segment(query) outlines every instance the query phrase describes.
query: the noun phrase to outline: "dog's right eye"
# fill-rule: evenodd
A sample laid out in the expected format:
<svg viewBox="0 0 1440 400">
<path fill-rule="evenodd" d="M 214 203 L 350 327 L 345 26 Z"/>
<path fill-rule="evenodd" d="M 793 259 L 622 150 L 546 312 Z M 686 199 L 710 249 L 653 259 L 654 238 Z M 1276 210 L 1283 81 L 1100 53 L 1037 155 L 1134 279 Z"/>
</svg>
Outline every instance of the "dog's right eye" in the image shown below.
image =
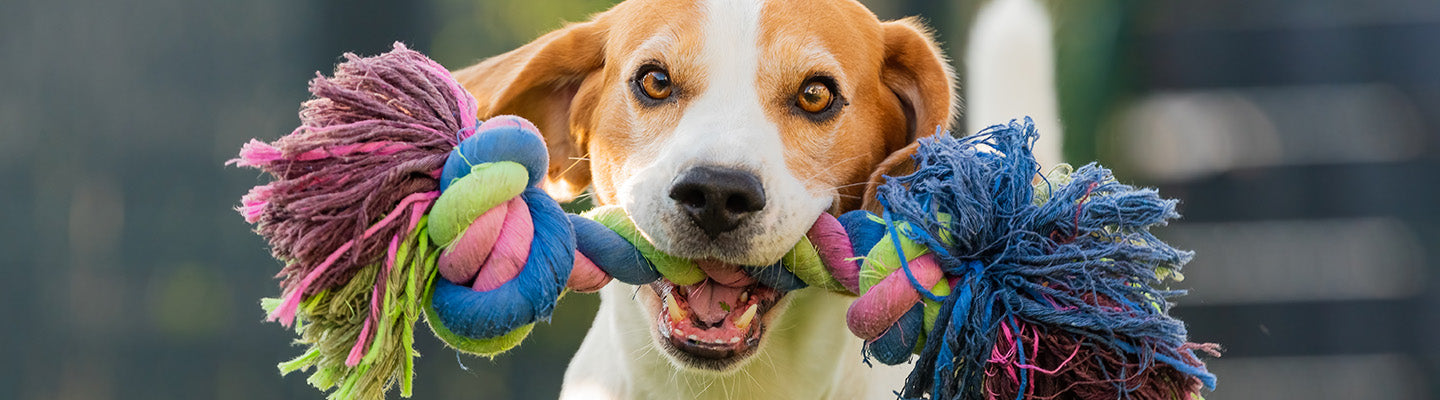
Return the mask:
<svg viewBox="0 0 1440 400">
<path fill-rule="evenodd" d="M 635 84 L 637 88 L 637 92 L 652 101 L 658 101 L 668 99 L 673 93 L 673 87 L 668 71 L 658 66 L 651 65 L 642 68 L 638 71 L 635 80 Z"/>
</svg>

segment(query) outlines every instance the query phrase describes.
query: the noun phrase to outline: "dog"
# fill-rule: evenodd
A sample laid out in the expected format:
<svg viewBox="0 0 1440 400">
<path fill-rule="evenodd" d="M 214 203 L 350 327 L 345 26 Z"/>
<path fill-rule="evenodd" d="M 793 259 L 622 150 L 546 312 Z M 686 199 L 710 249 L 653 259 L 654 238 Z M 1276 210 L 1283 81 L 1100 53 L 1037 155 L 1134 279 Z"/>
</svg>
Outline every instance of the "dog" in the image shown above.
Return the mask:
<svg viewBox="0 0 1440 400">
<path fill-rule="evenodd" d="M 929 29 L 914 18 L 883 22 L 856 0 L 628 0 L 583 22 L 567 25 L 517 49 L 454 72 L 457 79 L 478 98 L 480 116 L 512 114 L 531 119 L 542 132 L 550 150 L 550 167 L 543 187 L 558 199 L 571 199 L 590 189 L 596 204 L 623 206 L 643 233 L 661 252 L 696 260 L 710 278 L 699 284 L 681 287 L 665 281 L 638 287 L 615 282 L 600 291 L 601 305 L 594 322 L 565 373 L 562 399 L 816 399 L 893 398 L 909 369 L 863 362 L 860 341 L 848 332 L 843 315 L 853 298 L 812 288 L 786 293 L 758 284 L 736 267 L 774 265 L 802 238 L 820 213 L 878 208 L 870 201 L 884 176 L 903 175 L 911 167 L 917 139 L 950 127 L 957 112 L 955 74 Z"/>
</svg>

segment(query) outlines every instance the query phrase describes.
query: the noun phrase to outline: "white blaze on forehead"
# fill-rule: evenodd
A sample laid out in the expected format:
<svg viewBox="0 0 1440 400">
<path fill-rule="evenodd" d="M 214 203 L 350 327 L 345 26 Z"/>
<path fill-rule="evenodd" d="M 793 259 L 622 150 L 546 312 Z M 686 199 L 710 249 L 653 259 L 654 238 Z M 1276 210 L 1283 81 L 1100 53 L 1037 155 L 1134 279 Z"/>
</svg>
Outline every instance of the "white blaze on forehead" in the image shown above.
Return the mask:
<svg viewBox="0 0 1440 400">
<path fill-rule="evenodd" d="M 774 262 L 795 244 L 829 203 L 829 196 L 812 194 L 785 164 L 785 150 L 779 126 L 769 118 L 766 107 L 771 107 L 757 88 L 761 51 L 759 30 L 764 0 L 705 0 L 700 35 L 701 50 L 692 61 L 703 70 L 702 76 L 673 76 L 684 88 L 686 79 L 704 80 L 703 92 L 693 93 L 673 131 L 658 143 L 645 146 L 646 154 L 630 157 L 637 171 L 621 185 L 618 196 L 642 231 L 663 251 L 692 258 L 711 257 L 730 262 L 757 265 Z M 686 170 L 695 165 L 707 165 L 737 169 L 754 173 L 764 184 L 766 208 L 751 217 L 755 234 L 747 238 L 749 254 L 702 254 L 706 250 L 682 248 L 686 232 L 694 233 L 692 223 L 669 198 L 670 185 Z"/>
<path fill-rule="evenodd" d="M 699 62 L 706 70 L 706 90 L 687 109 L 676 132 L 677 136 L 688 136 L 680 140 L 689 143 L 728 147 L 704 149 L 695 162 L 711 162 L 746 169 L 780 167 L 784 165 L 759 165 L 767 161 L 783 160 L 778 127 L 767 119 L 756 89 L 759 60 L 758 30 L 763 2 L 759 0 L 708 0 L 705 4 L 705 20 L 701 38 L 703 44 Z M 758 157 L 756 152 L 776 153 Z"/>
<path fill-rule="evenodd" d="M 705 26 L 703 30 L 704 37 L 706 64 L 713 66 L 728 65 L 748 67 L 734 69 L 730 72 L 748 75 L 753 80 L 758 62 L 758 31 L 764 0 L 708 0 L 705 5 Z"/>
</svg>

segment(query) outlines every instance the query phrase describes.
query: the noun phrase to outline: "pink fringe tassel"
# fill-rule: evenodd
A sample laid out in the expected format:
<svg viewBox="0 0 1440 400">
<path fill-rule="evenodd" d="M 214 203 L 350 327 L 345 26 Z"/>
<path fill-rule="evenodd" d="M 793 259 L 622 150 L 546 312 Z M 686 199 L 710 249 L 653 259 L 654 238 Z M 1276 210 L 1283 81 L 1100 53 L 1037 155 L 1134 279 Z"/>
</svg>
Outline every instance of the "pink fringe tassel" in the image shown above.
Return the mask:
<svg viewBox="0 0 1440 400">
<path fill-rule="evenodd" d="M 272 162 L 283 159 L 283 153 L 277 148 L 258 140 L 252 139 L 251 141 L 243 145 L 238 158 L 228 161 L 227 164 L 232 165 L 237 165 L 241 167 L 255 167 L 267 165 Z"/>
<path fill-rule="evenodd" d="M 287 328 L 293 324 L 294 317 L 304 293 L 313 282 L 317 278 L 332 265 L 347 251 L 355 245 L 355 239 L 346 242 L 328 256 L 325 261 L 315 267 L 302 281 L 286 294 L 284 302 L 268 316 L 267 321 L 278 321 Z M 384 218 L 366 230 L 360 239 L 368 239 L 377 231 L 394 222 L 411 203 L 433 200 L 439 196 L 439 191 L 416 193 L 408 196 L 393 210 Z"/>
</svg>

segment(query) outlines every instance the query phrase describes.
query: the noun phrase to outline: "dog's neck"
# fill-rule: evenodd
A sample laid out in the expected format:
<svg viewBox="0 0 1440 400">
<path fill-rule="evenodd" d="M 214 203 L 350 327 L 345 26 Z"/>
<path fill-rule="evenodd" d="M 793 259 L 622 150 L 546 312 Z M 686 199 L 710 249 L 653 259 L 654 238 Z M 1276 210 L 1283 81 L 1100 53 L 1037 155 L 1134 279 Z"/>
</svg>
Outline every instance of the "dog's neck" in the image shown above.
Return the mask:
<svg viewBox="0 0 1440 400">
<path fill-rule="evenodd" d="M 701 399 L 760 398 L 790 399 L 873 398 L 891 397 L 891 390 L 899 388 L 905 375 L 904 368 L 887 367 L 875 362 L 874 370 L 861 361 L 861 341 L 847 332 L 844 317 L 850 298 L 816 289 L 805 289 L 789 295 L 786 310 L 771 323 L 760 351 L 738 370 L 722 373 L 680 368 L 670 361 L 655 344 L 650 332 L 655 326 L 654 318 L 647 317 L 633 297 L 636 286 L 613 283 L 602 290 L 600 310 L 579 351 L 568 368 L 561 399 Z"/>
</svg>

